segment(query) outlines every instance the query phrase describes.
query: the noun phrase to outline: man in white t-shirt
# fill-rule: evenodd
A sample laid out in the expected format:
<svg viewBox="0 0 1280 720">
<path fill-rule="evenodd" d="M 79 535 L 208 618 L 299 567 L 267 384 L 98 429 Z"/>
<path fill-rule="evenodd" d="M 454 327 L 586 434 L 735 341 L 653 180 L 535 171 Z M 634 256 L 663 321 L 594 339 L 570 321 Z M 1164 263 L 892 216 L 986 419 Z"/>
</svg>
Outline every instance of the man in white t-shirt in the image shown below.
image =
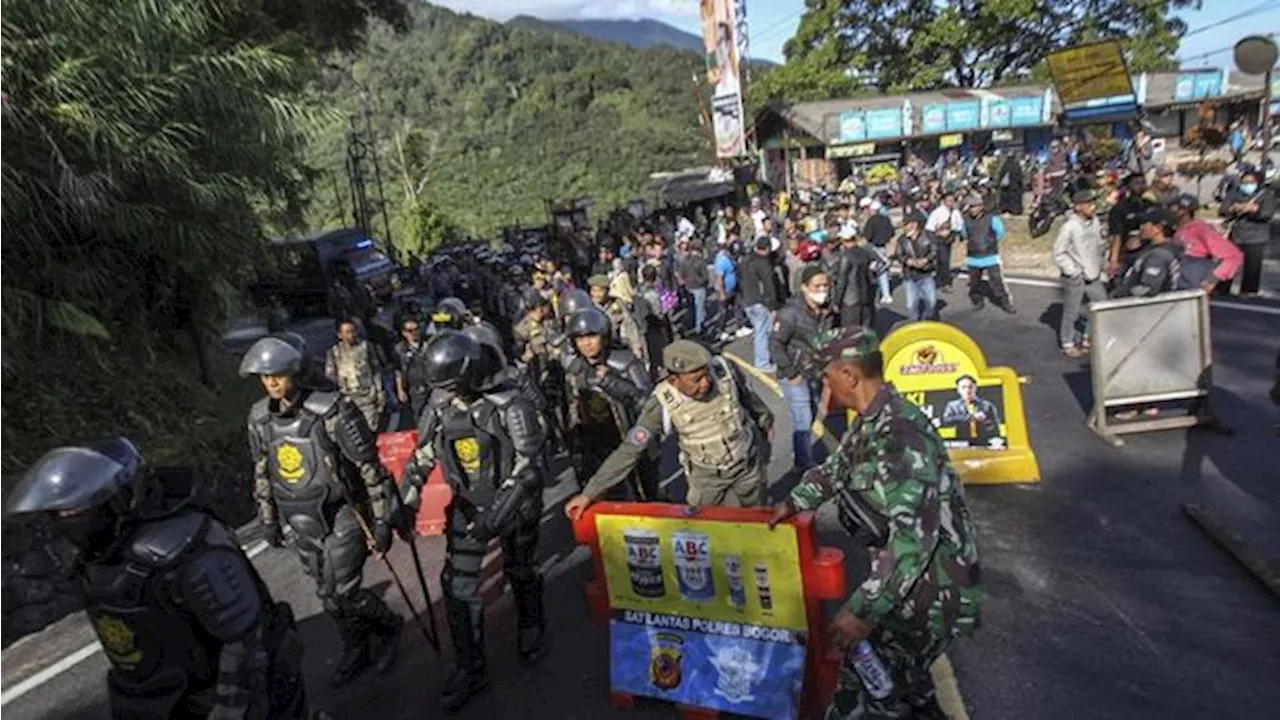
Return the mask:
<svg viewBox="0 0 1280 720">
<path fill-rule="evenodd" d="M 954 187 L 948 186 L 944 191 L 941 203 L 930 213 L 925 226 L 925 232 L 931 236 L 937 250 L 936 270 L 938 288 L 944 292 L 951 293 L 951 251 L 953 242 L 961 236 L 964 230 L 964 220 L 956 206 L 956 195 Z"/>
</svg>

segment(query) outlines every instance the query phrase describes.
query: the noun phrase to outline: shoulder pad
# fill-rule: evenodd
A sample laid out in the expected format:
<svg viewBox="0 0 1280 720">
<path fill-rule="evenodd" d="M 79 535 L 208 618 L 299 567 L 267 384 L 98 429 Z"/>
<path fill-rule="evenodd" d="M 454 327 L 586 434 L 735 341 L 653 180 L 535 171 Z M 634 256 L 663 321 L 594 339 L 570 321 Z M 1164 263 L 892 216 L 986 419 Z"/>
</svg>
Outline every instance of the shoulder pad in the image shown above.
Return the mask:
<svg viewBox="0 0 1280 720">
<path fill-rule="evenodd" d="M 637 359 L 633 353 L 628 350 L 622 349 L 612 349 L 606 359 L 606 364 L 617 372 L 624 373 L 630 366 L 633 362 L 637 362 Z"/>
<path fill-rule="evenodd" d="M 327 416 L 336 408 L 340 395 L 335 392 L 312 392 L 307 395 L 303 402 L 303 407 L 307 410 L 321 417 Z"/>
<path fill-rule="evenodd" d="M 483 397 L 499 409 L 505 409 L 512 401 L 521 396 L 519 389 L 508 382 L 504 383 L 484 394 Z"/>
<path fill-rule="evenodd" d="M 249 424 L 254 425 L 265 423 L 269 418 L 269 408 L 270 398 L 264 397 L 252 404 L 249 413 Z"/>
<path fill-rule="evenodd" d="M 148 566 L 160 568 L 170 565 L 179 557 L 201 536 L 210 517 L 199 512 L 186 512 L 146 523 L 136 533 L 130 546 L 133 556 Z"/>
</svg>

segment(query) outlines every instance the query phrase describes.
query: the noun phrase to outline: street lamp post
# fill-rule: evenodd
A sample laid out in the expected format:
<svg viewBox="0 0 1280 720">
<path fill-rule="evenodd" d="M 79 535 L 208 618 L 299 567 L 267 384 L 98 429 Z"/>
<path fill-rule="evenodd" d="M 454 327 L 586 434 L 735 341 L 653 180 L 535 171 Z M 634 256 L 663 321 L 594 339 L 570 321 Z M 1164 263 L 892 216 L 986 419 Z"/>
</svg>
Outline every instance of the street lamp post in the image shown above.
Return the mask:
<svg viewBox="0 0 1280 720">
<path fill-rule="evenodd" d="M 1273 69 L 1277 61 L 1278 52 L 1276 42 L 1268 35 L 1252 35 L 1242 39 L 1234 47 L 1234 59 L 1237 67 L 1244 73 L 1254 75 L 1264 75 L 1264 90 L 1261 111 L 1261 119 L 1263 135 L 1261 167 L 1264 183 L 1266 180 L 1267 163 L 1271 152 L 1272 125 L 1270 119 L 1270 107 L 1272 100 L 1271 90 Z"/>
</svg>

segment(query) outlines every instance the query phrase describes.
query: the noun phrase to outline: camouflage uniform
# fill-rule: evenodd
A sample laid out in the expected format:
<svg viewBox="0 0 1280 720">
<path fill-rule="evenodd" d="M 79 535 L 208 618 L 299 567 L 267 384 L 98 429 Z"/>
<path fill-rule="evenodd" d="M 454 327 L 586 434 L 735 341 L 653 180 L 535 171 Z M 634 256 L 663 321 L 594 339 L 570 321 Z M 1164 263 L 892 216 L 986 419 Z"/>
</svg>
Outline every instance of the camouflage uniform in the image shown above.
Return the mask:
<svg viewBox="0 0 1280 720">
<path fill-rule="evenodd" d="M 834 498 L 846 529 L 856 523 L 845 509 L 855 502 L 867 516 L 883 520 L 884 545 L 872 548 L 870 575 L 848 600 L 849 611 L 872 630 L 869 640 L 893 677 L 894 691 L 881 701 L 866 693 L 850 662 L 842 667 L 837 688 L 826 718 L 872 718 L 945 717 L 938 707 L 929 668 L 955 638 L 970 635 L 979 623 L 979 605 L 983 597 L 974 524 L 946 450 L 928 417 L 886 383 L 844 436 L 838 449 L 821 465 L 806 472 L 788 499 L 795 510 L 811 510 Z M 855 327 L 820 334 L 818 363 L 870 354 L 879 349 L 875 333 Z"/>
<path fill-rule="evenodd" d="M 371 431 L 376 432 L 380 431 L 386 403 L 382 385 L 382 374 L 383 366 L 376 348 L 369 341 L 360 341 L 349 347 L 340 341 L 328 350 L 326 360 L 325 373 L 328 378 L 338 384 L 341 394 L 359 410 Z"/>
</svg>

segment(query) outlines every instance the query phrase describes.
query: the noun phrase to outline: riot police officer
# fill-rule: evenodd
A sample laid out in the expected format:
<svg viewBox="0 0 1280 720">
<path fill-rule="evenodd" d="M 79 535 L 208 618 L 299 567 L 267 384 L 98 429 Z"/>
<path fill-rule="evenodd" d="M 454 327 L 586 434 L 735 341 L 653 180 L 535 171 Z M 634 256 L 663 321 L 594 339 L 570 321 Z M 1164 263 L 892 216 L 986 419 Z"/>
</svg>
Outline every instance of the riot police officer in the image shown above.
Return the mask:
<svg viewBox="0 0 1280 720">
<path fill-rule="evenodd" d="M 612 345 L 613 330 L 608 316 L 598 308 L 593 306 L 576 312 L 568 319 L 567 332 L 573 348 L 564 352 L 566 383 L 569 393 L 570 436 L 576 445 L 575 452 L 582 454 L 582 461 L 575 464 L 581 482 L 595 471 L 613 449 L 618 446 L 637 417 L 640 405 L 652 388 L 647 370 L 631 351 Z M 655 499 L 657 493 L 656 468 L 646 464 L 633 488 L 638 499 Z M 657 460 L 651 452 L 647 459 Z"/>
<path fill-rule="evenodd" d="M 381 553 L 389 547 L 399 497 L 390 477 L 378 460 L 374 436 L 357 409 L 336 393 L 314 391 L 294 384 L 304 358 L 295 347 L 277 338 L 267 336 L 253 345 L 242 360 L 239 374 L 259 376 L 268 396 L 253 404 L 248 417 L 249 445 L 252 453 L 255 498 L 266 539 L 273 547 L 282 547 L 285 527 L 290 528 L 306 572 L 316 581 L 317 594 L 340 631 L 344 651 L 331 678 L 334 686 L 346 685 L 371 666 L 384 673 L 395 661 L 403 621 L 376 595 L 361 586 L 363 566 L 368 553 L 367 542 Z"/>
<path fill-rule="evenodd" d="M 567 407 L 564 402 L 565 397 L 563 368 L 558 360 L 565 339 L 552 314 L 551 302 L 534 288 L 529 287 L 524 294 L 524 301 L 527 309 L 524 316 L 514 329 L 513 355 L 523 367 L 522 371 L 527 382 L 538 387 L 546 403 L 544 415 L 548 420 L 552 440 L 558 450 L 566 450 Z"/>
<path fill-rule="evenodd" d="M 467 325 L 474 323 L 475 319 L 465 303 L 457 297 L 446 297 L 439 301 L 434 310 L 431 318 L 437 331 L 448 329 L 460 330 Z"/>
<path fill-rule="evenodd" d="M 167 720 L 171 718 L 240 717 L 306 719 L 305 690 L 301 673 L 301 644 L 289 605 L 273 603 L 265 584 L 237 542 L 234 531 L 209 514 L 166 496 L 156 476 L 145 469 L 139 452 L 127 438 L 115 440 L 51 450 L 30 468 L 7 500 L 6 515 L 42 514 L 80 552 L 73 579 L 83 594 L 88 617 L 111 664 L 107 679 L 111 715 L 119 720 Z"/>
<path fill-rule="evenodd" d="M 445 331 L 429 341 L 426 353 L 428 370 L 433 386 L 445 393 L 424 415 L 420 445 L 405 469 L 406 505 L 413 506 L 429 471 L 438 461 L 455 494 L 447 511 L 447 553 L 441 581 L 451 635 L 456 654 L 456 666 L 443 691 L 440 705 L 448 712 L 457 711 L 489 684 L 484 647 L 483 604 L 480 592 L 480 571 L 491 538 L 500 538 L 505 576 L 510 582 L 518 615 L 517 651 L 528 663 L 542 659 L 546 652 L 542 581 L 534 564 L 542 504 L 542 491 L 547 473 L 544 452 L 546 434 L 534 408 L 511 384 L 486 378 L 482 347 L 465 333 Z"/>
<path fill-rule="evenodd" d="M 523 397 L 533 404 L 540 417 L 545 420 L 548 412 L 548 401 L 541 388 L 534 380 L 533 376 L 523 368 L 510 364 L 502 347 L 502 340 L 496 328 L 486 322 L 481 322 L 462 331 L 479 344 L 484 358 L 483 378 L 486 387 L 509 383 L 519 391 Z"/>
</svg>

